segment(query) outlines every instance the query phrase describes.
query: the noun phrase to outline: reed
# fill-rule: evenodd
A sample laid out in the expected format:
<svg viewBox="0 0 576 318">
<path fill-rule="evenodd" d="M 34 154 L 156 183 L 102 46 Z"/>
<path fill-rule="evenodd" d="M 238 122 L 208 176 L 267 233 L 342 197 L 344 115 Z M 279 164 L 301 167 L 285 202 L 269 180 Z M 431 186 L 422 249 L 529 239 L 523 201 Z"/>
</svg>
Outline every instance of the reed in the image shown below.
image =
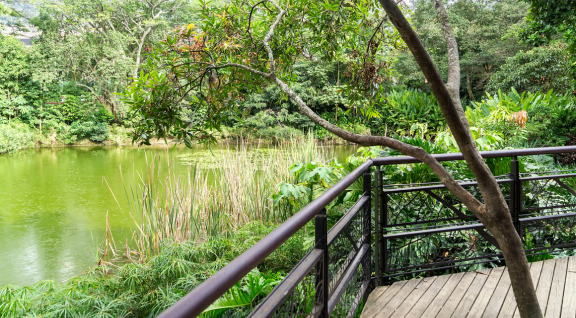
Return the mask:
<svg viewBox="0 0 576 318">
<path fill-rule="evenodd" d="M 185 174 L 178 172 L 177 163 L 170 160 L 170 156 L 147 158 L 147 166 L 145 171 L 137 172 L 137 184 L 129 187 L 124 183 L 130 206 L 130 213 L 137 226 L 134 236 L 141 262 L 158 253 L 163 241 L 168 239 L 177 243 L 188 241 L 204 241 L 210 237 L 222 235 L 226 236 L 245 224 L 255 221 L 266 223 L 276 223 L 284 221 L 291 213 L 291 209 L 282 205 L 275 207 L 270 197 L 274 193 L 276 185 L 283 181 L 291 182 L 290 166 L 297 162 L 326 161 L 332 158 L 332 151 L 317 146 L 313 137 L 310 135 L 305 138 L 291 140 L 270 148 L 254 145 L 239 144 L 236 149 L 228 148 L 212 154 L 210 160 L 198 160 L 193 156 L 178 157 L 180 163 L 190 164 Z"/>
</svg>

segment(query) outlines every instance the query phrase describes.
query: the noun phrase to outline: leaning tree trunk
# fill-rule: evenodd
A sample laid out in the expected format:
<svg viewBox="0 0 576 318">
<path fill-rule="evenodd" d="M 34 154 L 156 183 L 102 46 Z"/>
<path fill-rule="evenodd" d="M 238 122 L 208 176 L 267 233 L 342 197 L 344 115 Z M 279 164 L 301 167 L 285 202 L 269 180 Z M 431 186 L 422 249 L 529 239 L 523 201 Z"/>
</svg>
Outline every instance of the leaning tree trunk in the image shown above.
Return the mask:
<svg viewBox="0 0 576 318">
<path fill-rule="evenodd" d="M 438 17 L 448 48 L 448 80 L 445 84 L 417 35 L 393 0 L 380 0 L 381 5 L 411 51 L 428 82 L 439 103 L 440 107 L 466 161 L 477 180 L 479 189 L 485 202 L 478 214 L 474 213 L 492 234 L 496 239 L 505 258 L 518 308 L 522 318 L 539 318 L 543 316 L 539 306 L 522 242 L 513 224 L 510 212 L 497 182 L 493 175 L 485 163 L 475 145 L 459 98 L 460 76 L 460 69 L 458 47 L 444 7 L 440 0 L 435 0 Z"/>
</svg>

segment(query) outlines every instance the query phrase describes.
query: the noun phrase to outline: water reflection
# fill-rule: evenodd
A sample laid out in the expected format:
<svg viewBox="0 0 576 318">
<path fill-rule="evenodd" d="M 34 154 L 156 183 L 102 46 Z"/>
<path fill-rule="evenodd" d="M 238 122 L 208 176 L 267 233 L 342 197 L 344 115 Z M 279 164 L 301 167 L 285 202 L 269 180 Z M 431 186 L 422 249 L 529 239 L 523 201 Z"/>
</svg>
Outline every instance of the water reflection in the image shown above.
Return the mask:
<svg viewBox="0 0 576 318">
<path fill-rule="evenodd" d="M 48 279 L 62 281 L 81 273 L 96 262 L 96 247 L 104 235 L 105 227 L 105 215 L 108 210 L 115 240 L 119 243 L 130 239 L 133 226 L 122 184 L 120 169 L 127 183 L 133 184 L 134 172 L 143 170 L 146 165 L 146 156 L 150 161 L 154 156 L 163 157 L 168 154 L 174 163 L 177 155 L 208 152 L 200 147 L 194 149 L 154 146 L 145 148 L 127 147 L 76 147 L 31 149 L 0 157 L 0 287 L 7 284 L 26 285 Z M 355 150 L 352 146 L 339 146 L 334 149 L 337 156 L 341 161 Z M 119 207 L 107 185 L 117 196 Z M 187 166 L 180 165 L 179 169 L 185 173 Z"/>
</svg>

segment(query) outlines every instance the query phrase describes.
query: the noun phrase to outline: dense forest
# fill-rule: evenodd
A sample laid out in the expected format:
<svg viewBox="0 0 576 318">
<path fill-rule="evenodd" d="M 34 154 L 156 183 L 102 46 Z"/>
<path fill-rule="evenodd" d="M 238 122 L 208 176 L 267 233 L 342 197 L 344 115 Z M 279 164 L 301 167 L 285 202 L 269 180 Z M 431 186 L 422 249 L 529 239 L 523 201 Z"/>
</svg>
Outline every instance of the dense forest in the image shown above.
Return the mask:
<svg viewBox="0 0 576 318">
<path fill-rule="evenodd" d="M 6 19 L 1 38 L 0 85 L 0 153 L 37 145 L 72 144 L 90 141 L 96 143 L 122 143 L 130 140 L 133 124 L 142 120 L 141 115 L 125 104 L 120 96 L 148 61 L 158 42 L 177 27 L 193 23 L 199 18 L 201 4 L 190 1 L 126 1 L 120 2 L 68 0 L 59 2 L 39 1 L 32 10 L 18 2 L 7 2 L 2 12 Z M 527 145 L 557 145 L 566 143 L 575 136 L 572 113 L 561 113 L 565 103 L 571 103 L 573 86 L 571 41 L 560 32 L 535 41 L 527 35 L 531 26 L 526 2 L 511 0 L 497 1 L 458 1 L 447 8 L 458 40 L 463 75 L 460 96 L 480 137 L 501 147 Z M 365 134 L 410 137 L 420 134 L 429 139 L 446 137 L 446 125 L 428 86 L 402 40 L 381 38 L 377 39 L 381 49 L 373 59 L 371 87 L 362 92 L 350 87 L 363 76 L 358 70 L 366 57 L 359 51 L 340 52 L 337 59 L 326 62 L 321 59 L 298 59 L 293 69 L 294 90 L 323 118 L 343 128 Z M 245 92 L 238 104 L 237 111 L 211 132 L 215 138 L 262 138 L 280 140 L 314 130 L 318 139 L 333 139 L 331 135 L 298 112 L 297 107 L 276 86 L 264 85 L 256 91 Z M 429 1 L 415 1 L 412 6 L 404 8 L 444 77 L 447 71 L 445 44 Z M 528 111 L 527 128 L 516 131 L 502 131 L 496 116 L 507 116 L 523 110 Z M 16 37 L 32 32 L 32 46 L 26 46 Z M 513 139 L 504 138 L 506 134 L 515 135 Z M 553 121 L 556 129 L 548 129 Z"/>
</svg>

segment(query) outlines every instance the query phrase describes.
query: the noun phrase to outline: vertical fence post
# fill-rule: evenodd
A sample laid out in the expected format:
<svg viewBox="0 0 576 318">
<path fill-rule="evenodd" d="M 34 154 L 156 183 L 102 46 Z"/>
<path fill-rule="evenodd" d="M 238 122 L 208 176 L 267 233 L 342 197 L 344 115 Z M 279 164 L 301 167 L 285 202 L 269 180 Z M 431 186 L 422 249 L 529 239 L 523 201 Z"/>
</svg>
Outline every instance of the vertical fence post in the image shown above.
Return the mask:
<svg viewBox="0 0 576 318">
<path fill-rule="evenodd" d="M 381 195 L 381 220 L 381 226 L 380 224 L 381 232 L 381 237 L 380 235 L 382 241 L 381 245 L 382 265 L 382 269 L 381 269 L 383 276 L 387 273 L 387 263 L 388 259 L 387 250 L 387 239 L 383 237 L 386 233 L 386 229 L 388 224 L 388 195 L 384 192 L 382 186 Z M 382 277 L 380 284 L 384 285 L 386 280 Z M 381 183 L 382 185 L 382 180 Z"/>
<path fill-rule="evenodd" d="M 519 162 L 517 156 L 511 156 L 511 176 L 513 180 L 511 185 L 510 198 L 510 210 L 514 226 L 518 234 L 522 237 L 522 235 L 520 232 L 520 223 L 519 219 L 520 213 L 521 208 L 522 184 L 520 180 L 520 175 Z"/>
<path fill-rule="evenodd" d="M 380 166 L 376 166 L 375 179 L 374 203 L 375 242 L 374 251 L 375 249 L 375 264 L 376 286 L 381 286 L 382 270 L 381 248 L 382 226 L 380 210 L 380 203 L 381 198 L 380 194 L 381 188 Z"/>
<path fill-rule="evenodd" d="M 372 222 L 371 211 L 372 211 L 371 200 L 372 185 L 371 178 L 371 172 L 370 167 L 363 175 L 363 189 L 364 195 L 368 196 L 368 199 L 364 206 L 363 225 L 363 230 L 365 238 L 363 244 L 367 244 L 370 246 L 365 257 L 366 261 L 363 265 L 364 273 L 365 276 L 370 282 L 371 278 L 371 239 L 371 226 Z"/>
<path fill-rule="evenodd" d="M 319 316 L 321 318 L 328 318 L 329 283 L 328 262 L 327 228 L 327 221 L 326 210 L 324 207 L 315 217 L 315 234 L 316 248 L 323 250 L 322 261 L 317 265 L 316 272 L 316 304 L 322 303 L 323 304 L 321 312 Z"/>
</svg>

